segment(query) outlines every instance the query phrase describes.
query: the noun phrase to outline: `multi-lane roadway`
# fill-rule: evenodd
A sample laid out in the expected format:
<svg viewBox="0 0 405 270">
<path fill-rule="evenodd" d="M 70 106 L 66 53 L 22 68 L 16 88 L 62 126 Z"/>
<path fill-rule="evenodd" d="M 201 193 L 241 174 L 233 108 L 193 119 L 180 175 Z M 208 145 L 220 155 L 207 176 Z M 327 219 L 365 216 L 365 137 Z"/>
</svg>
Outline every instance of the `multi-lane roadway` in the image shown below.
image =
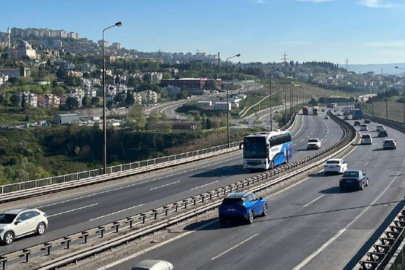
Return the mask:
<svg viewBox="0 0 405 270">
<path fill-rule="evenodd" d="M 37 207 L 48 214 L 50 227 L 43 236 L 29 237 L 17 240 L 11 246 L 0 246 L 0 254 L 7 253 L 83 230 L 97 226 L 169 203 L 244 179 L 255 174 L 248 171 L 243 170 L 241 152 L 237 151 L 233 153 L 176 168 L 169 171 L 146 176 L 138 176 L 129 182 L 119 183 L 112 183 L 96 189 L 89 187 L 87 191 L 72 191 L 67 194 L 63 193 L 55 198 L 39 200 L 35 203 L 20 205 L 26 207 Z M 291 130 L 293 134 L 294 159 L 298 159 L 310 153 L 306 149 L 307 138 L 316 136 L 322 139 L 324 147 L 334 144 L 342 137 L 343 133 L 340 127 L 331 120 L 327 120 L 317 116 L 303 116 L 299 115 L 295 125 Z"/>
<path fill-rule="evenodd" d="M 343 158 L 348 162 L 349 169 L 362 169 L 368 176 L 371 184 L 362 191 L 339 192 L 339 176 L 324 176 L 322 172 L 316 173 L 287 189 L 268 197 L 269 212 L 266 217 L 255 219 L 253 225 L 221 225 L 217 219 L 210 220 L 205 227 L 169 244 L 159 243 L 160 247 L 111 267 L 111 269 L 129 269 L 138 262 L 148 258 L 168 260 L 173 263 L 176 269 L 233 269 L 306 269 L 311 270 L 320 269 L 352 269 L 371 243 L 367 240 L 376 236 L 376 231 L 394 208 L 402 203 L 405 190 L 404 172 L 405 168 L 405 135 L 395 130 L 387 128 L 389 136 L 397 141 L 397 150 L 381 150 L 382 138 L 378 138 L 375 130 L 376 124 L 371 122 L 370 127 L 374 145 L 358 145 Z M 324 137 L 323 143 L 330 143 L 340 136 L 341 132 L 327 120 L 323 121 L 322 112 L 320 116 L 311 116 L 299 117 L 299 121 L 304 121 L 304 127 L 296 138 L 296 153 L 301 150 L 307 136 Z M 326 129 L 324 122 L 329 123 Z"/>
</svg>

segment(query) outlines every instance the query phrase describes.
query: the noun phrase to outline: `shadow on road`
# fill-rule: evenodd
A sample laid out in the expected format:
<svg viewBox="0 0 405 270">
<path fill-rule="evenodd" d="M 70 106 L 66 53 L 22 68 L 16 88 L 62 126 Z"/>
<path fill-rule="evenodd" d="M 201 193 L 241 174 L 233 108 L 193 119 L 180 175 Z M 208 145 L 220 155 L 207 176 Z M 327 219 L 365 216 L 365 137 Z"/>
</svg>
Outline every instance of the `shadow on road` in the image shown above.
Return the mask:
<svg viewBox="0 0 405 270">
<path fill-rule="evenodd" d="M 243 225 L 247 224 L 242 221 L 234 221 L 223 224 L 220 223 L 218 218 L 213 218 L 211 219 L 194 223 L 188 225 L 183 229 L 186 231 L 194 231 L 198 229 L 198 230 L 205 231 L 217 230 L 231 228 L 241 226 L 245 226 Z M 210 222 L 214 221 L 218 221 L 206 227 L 199 229 L 198 228 Z"/>
<path fill-rule="evenodd" d="M 243 165 L 233 165 L 231 166 L 226 166 L 219 168 L 202 172 L 194 175 L 191 177 L 217 177 L 228 176 L 245 174 L 248 172 L 247 171 L 243 169 Z"/>
</svg>

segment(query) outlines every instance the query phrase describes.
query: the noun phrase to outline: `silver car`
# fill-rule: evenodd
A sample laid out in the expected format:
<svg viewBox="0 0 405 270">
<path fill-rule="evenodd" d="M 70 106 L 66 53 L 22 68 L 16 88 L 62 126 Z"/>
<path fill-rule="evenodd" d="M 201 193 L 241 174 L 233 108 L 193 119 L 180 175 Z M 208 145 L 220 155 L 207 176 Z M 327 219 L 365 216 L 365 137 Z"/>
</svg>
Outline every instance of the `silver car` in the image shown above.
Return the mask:
<svg viewBox="0 0 405 270">
<path fill-rule="evenodd" d="M 13 209 L 0 213 L 0 241 L 8 246 L 10 244 L 17 238 L 32 234 L 36 234 L 40 235 L 44 234 L 48 226 L 48 222 L 47 217 L 45 213 L 37 209 Z"/>
<path fill-rule="evenodd" d="M 173 270 L 174 268 L 172 264 L 170 262 L 162 260 L 145 260 L 138 263 L 134 268 L 133 266 L 131 270 Z"/>
</svg>

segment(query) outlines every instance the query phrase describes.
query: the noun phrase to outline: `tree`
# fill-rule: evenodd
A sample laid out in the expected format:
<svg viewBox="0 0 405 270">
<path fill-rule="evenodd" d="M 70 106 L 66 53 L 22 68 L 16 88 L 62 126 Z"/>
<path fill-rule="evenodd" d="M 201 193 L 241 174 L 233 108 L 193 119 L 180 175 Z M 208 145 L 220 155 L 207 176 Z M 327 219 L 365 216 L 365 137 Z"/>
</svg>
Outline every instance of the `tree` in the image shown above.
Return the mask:
<svg viewBox="0 0 405 270">
<path fill-rule="evenodd" d="M 10 99 L 10 100 L 15 107 L 17 107 L 19 105 L 20 101 L 20 96 L 16 94 L 15 94 L 11 96 Z"/>
<path fill-rule="evenodd" d="M 90 103 L 90 101 L 88 97 L 86 95 L 84 98 L 83 96 L 82 102 L 82 106 L 83 106 L 87 107 Z"/>
<path fill-rule="evenodd" d="M 154 130 L 158 129 L 159 123 L 160 122 L 159 119 L 160 116 L 157 110 L 152 110 L 150 113 L 149 118 L 147 120 L 147 129 L 150 130 Z"/>
<path fill-rule="evenodd" d="M 207 80 L 207 82 L 205 84 L 205 88 L 209 90 L 214 90 L 218 89 L 218 84 L 216 80 Z"/>
<path fill-rule="evenodd" d="M 127 90 L 125 102 L 127 106 L 131 106 L 132 105 L 136 102 L 135 101 L 132 91 L 128 90 Z"/>
<path fill-rule="evenodd" d="M 120 83 L 120 79 L 118 75 L 119 74 L 117 74 L 114 80 L 114 82 L 116 85 Z"/>
<path fill-rule="evenodd" d="M 134 105 L 129 108 L 128 115 L 126 123 L 126 126 L 134 130 L 138 131 L 143 130 L 145 129 L 146 121 L 146 116 L 143 107 L 139 105 Z"/>
<path fill-rule="evenodd" d="M 68 97 L 66 100 L 65 105 L 68 110 L 71 110 L 79 107 L 79 103 L 77 99 L 73 97 Z"/>
<path fill-rule="evenodd" d="M 100 101 L 100 98 L 98 97 L 92 97 L 91 100 L 91 105 L 94 106 L 98 105 Z"/>
<path fill-rule="evenodd" d="M 151 74 L 147 73 L 145 75 L 144 73 L 143 80 L 144 82 L 148 84 L 151 84 Z"/>
<path fill-rule="evenodd" d="M 53 94 L 57 95 L 61 95 L 65 94 L 65 89 L 61 86 L 57 86 L 53 88 L 51 92 Z"/>
<path fill-rule="evenodd" d="M 86 73 L 83 73 L 83 78 L 86 79 L 90 79 L 91 77 L 89 73 L 88 72 L 84 72 Z"/>
<path fill-rule="evenodd" d="M 124 97 L 123 93 L 120 92 L 118 93 L 114 96 L 114 101 L 118 104 L 122 104 L 124 101 Z"/>
</svg>

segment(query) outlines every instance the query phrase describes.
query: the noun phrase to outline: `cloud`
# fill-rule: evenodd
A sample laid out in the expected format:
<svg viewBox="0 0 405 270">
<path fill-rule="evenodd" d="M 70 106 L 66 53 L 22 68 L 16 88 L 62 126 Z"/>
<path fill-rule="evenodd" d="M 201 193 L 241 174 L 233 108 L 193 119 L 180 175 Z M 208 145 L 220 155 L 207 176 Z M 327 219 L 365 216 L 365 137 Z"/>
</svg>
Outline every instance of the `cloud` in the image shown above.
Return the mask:
<svg viewBox="0 0 405 270">
<path fill-rule="evenodd" d="M 395 40 L 397 41 L 393 41 L 377 42 L 371 42 L 367 43 L 368 46 L 379 47 L 405 47 L 405 40 Z"/>
<path fill-rule="evenodd" d="M 300 2 L 307 2 L 318 3 L 327 2 L 336 1 L 334 0 L 297 0 Z"/>
<path fill-rule="evenodd" d="M 370 8 L 392 8 L 396 5 L 392 3 L 387 1 L 388 0 L 361 0 L 360 3 L 360 4 Z"/>
</svg>

